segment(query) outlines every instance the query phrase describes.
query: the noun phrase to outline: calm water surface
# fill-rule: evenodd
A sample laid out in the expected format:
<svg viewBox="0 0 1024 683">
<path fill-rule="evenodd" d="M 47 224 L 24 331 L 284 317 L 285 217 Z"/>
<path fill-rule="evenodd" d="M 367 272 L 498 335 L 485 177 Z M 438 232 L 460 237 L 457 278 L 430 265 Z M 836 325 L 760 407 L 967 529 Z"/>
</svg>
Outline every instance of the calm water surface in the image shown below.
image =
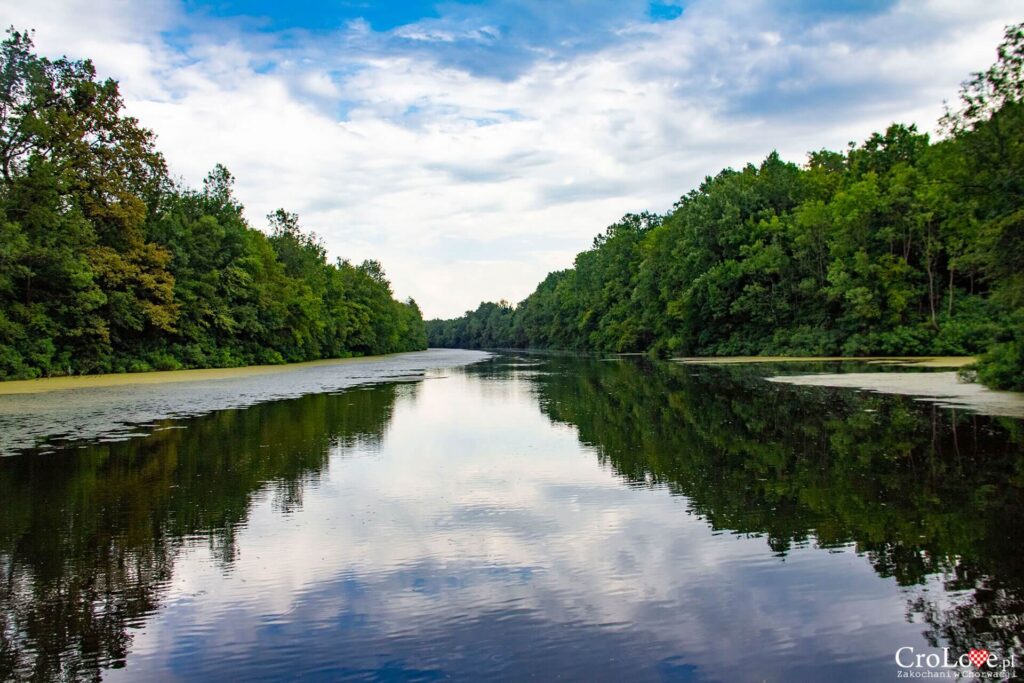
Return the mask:
<svg viewBox="0 0 1024 683">
<path fill-rule="evenodd" d="M 165 389 L 108 388 L 99 396 L 66 391 L 44 398 L 0 397 L 0 418 L 13 448 L 30 437 L 45 447 L 0 458 L 0 679 L 219 680 L 501 680 L 852 681 L 897 680 L 896 648 L 931 654 L 949 646 L 954 657 L 978 647 L 1024 663 L 1024 431 L 1020 420 L 983 418 L 902 398 L 768 383 L 778 366 L 699 367 L 637 361 L 430 351 L 348 377 L 273 375 L 243 389 L 227 380 Z"/>
</svg>

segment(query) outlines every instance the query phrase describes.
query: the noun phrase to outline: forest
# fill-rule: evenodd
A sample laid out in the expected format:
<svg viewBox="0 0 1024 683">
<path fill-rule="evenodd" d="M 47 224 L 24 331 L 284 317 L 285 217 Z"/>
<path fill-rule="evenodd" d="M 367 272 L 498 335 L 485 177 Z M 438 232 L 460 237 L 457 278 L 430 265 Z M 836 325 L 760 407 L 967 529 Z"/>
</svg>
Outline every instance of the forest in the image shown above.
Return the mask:
<svg viewBox="0 0 1024 683">
<path fill-rule="evenodd" d="M 269 215 L 265 231 L 250 225 L 232 191 L 233 176 L 218 164 L 198 190 L 173 180 L 151 132 L 125 113 L 117 82 L 99 79 L 91 61 L 51 60 L 35 54 L 30 34 L 10 29 L 0 51 L 0 379 L 289 362 L 426 349 L 426 330 L 415 301 L 396 301 L 381 264 L 370 259 L 356 266 L 345 260 L 329 261 L 320 238 L 301 229 L 297 215 L 280 209 Z"/>
<path fill-rule="evenodd" d="M 963 83 L 957 105 L 947 105 L 937 141 L 911 125 L 896 124 L 843 151 L 819 150 L 800 166 L 772 153 L 759 164 L 721 171 L 681 197 L 667 214 L 628 214 L 595 238 L 591 248 L 577 255 L 572 268 L 550 273 L 521 304 L 486 302 L 457 319 L 426 322 L 430 346 L 474 348 L 538 348 L 614 352 L 646 352 L 661 356 L 740 355 L 875 355 L 982 354 L 977 373 L 983 383 L 999 388 L 1024 389 L 1024 24 L 1007 27 L 994 64 Z"/>
</svg>

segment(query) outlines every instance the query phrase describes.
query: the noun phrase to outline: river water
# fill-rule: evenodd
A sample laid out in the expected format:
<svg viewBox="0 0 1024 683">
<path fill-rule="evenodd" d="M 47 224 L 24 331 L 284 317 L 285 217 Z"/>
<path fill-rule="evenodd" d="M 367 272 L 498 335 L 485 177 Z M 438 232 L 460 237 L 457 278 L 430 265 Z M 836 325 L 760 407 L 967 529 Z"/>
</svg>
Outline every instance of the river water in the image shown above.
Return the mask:
<svg viewBox="0 0 1024 683">
<path fill-rule="evenodd" d="M 987 418 L 902 397 L 766 382 L 770 376 L 814 367 L 748 365 L 703 367 L 633 359 L 433 351 L 381 361 L 305 368 L 255 378 L 74 390 L 0 398 L 0 424 L 9 456 L 0 458 L 0 679 L 209 680 L 369 680 L 880 681 L 957 671 L 1020 676 L 1024 654 L 1024 423 L 1014 418 Z M 989 651 L 991 664 L 979 670 L 965 660 L 970 649 Z M 943 648 L 961 666 L 942 669 Z"/>
</svg>

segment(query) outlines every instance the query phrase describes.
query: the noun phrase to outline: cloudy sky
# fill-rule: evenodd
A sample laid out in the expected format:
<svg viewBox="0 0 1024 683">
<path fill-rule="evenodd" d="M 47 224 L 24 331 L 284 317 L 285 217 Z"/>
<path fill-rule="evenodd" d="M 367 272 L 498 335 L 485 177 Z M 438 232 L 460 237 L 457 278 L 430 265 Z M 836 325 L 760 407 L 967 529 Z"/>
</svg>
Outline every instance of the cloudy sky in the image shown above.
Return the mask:
<svg viewBox="0 0 1024 683">
<path fill-rule="evenodd" d="M 664 211 L 705 175 L 762 158 L 773 149 L 798 162 L 812 149 L 841 147 L 897 120 L 930 130 L 966 75 L 991 63 L 1004 25 L 1024 20 L 1018 0 L 789 0 L 776 2 L 718 0 L 490 0 L 463 2 L 168 0 L 0 0 L 4 23 L 36 30 L 36 45 L 43 55 L 93 58 L 101 73 L 120 80 L 129 111 L 154 131 L 175 175 L 196 185 L 216 162 L 232 170 L 251 223 L 263 228 L 266 213 L 280 206 L 299 213 L 304 227 L 321 234 L 332 256 L 381 259 L 399 297 L 414 296 L 428 317 L 457 315 L 483 299 L 520 301 L 549 270 L 566 268 L 596 233 L 628 211 Z"/>
</svg>

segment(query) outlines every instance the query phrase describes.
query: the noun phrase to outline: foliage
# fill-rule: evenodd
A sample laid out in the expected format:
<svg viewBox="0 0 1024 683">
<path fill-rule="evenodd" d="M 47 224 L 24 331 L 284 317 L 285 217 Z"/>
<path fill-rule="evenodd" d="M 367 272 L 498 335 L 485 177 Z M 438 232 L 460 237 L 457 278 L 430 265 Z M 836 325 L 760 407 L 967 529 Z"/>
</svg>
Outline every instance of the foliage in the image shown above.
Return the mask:
<svg viewBox="0 0 1024 683">
<path fill-rule="evenodd" d="M 152 133 L 124 114 L 117 82 L 98 79 L 90 61 L 50 60 L 34 55 L 30 35 L 12 29 L 0 47 L 0 379 L 101 372 L 275 363 L 426 348 L 425 329 L 416 303 L 395 301 L 379 264 L 328 263 L 323 245 L 315 235 L 301 232 L 296 214 L 279 210 L 269 216 L 269 235 L 250 227 L 232 193 L 233 177 L 218 165 L 198 192 L 172 184 Z"/>
<path fill-rule="evenodd" d="M 519 306 L 484 304 L 460 318 L 427 322 L 429 342 L 435 346 L 542 348 L 696 355 L 768 354 L 772 355 L 975 354 L 1002 344 L 982 360 L 980 377 L 995 386 L 1024 386 L 1024 368 L 1015 335 L 1024 311 L 1024 95 L 1024 24 L 1008 28 L 995 65 L 963 84 L 963 109 L 948 112 L 942 121 L 949 136 L 935 143 L 913 126 L 895 125 L 842 152 L 824 150 L 811 153 L 803 167 L 784 161 L 773 152 L 761 164 L 724 170 L 682 197 L 667 215 L 626 215 L 577 256 L 572 269 L 552 273 Z"/>
</svg>

